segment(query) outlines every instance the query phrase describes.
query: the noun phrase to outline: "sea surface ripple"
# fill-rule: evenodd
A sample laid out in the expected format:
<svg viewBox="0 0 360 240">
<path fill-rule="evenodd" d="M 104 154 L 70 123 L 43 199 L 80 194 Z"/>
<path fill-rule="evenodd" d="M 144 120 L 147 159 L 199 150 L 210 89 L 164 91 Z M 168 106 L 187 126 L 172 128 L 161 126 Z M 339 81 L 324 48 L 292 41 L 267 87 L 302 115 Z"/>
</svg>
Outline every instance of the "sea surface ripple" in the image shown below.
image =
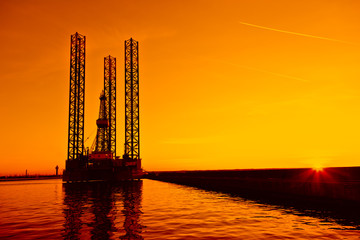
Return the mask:
<svg viewBox="0 0 360 240">
<path fill-rule="evenodd" d="M 112 185 L 99 182 L 88 184 L 63 184 L 61 180 L 54 179 L 50 180 L 41 180 L 0 182 L 0 239 L 205 239 L 257 239 L 360 239 L 360 232 L 358 226 L 347 226 L 338 224 L 334 219 L 316 217 L 298 212 L 293 209 L 260 203 L 222 193 L 207 191 L 195 188 L 151 180 L 145 180 Z"/>
</svg>

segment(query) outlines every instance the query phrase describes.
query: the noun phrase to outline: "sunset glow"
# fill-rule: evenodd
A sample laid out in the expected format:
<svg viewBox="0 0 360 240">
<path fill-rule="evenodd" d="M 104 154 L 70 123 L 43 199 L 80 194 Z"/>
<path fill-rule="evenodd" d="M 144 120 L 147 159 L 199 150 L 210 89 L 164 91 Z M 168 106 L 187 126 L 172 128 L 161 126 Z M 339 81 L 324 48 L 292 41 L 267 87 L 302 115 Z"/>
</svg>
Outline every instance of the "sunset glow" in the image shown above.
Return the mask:
<svg viewBox="0 0 360 240">
<path fill-rule="evenodd" d="M 109 55 L 117 57 L 117 155 L 123 155 L 124 135 L 124 41 L 132 37 L 139 42 L 140 61 L 140 128 L 141 156 L 145 170 L 239 169 L 260 168 L 310 168 L 319 171 L 323 168 L 341 166 L 358 166 L 360 162 L 360 14 L 360 1 L 327 0 L 311 1 L 262 0 L 252 1 L 224 0 L 125 1 L 113 0 L 103 1 L 24 1 L 0 1 L 0 53 L 0 81 L 1 140 L 0 175 L 32 173 L 54 173 L 56 164 L 64 170 L 67 151 L 70 35 L 78 32 L 86 36 L 85 145 L 90 147 L 96 134 L 96 121 L 99 110 L 99 97 L 103 83 L 103 58 Z"/>
<path fill-rule="evenodd" d="M 312 169 L 318 172 L 324 171 L 322 170 L 324 169 L 320 166 L 317 166 Z"/>
</svg>

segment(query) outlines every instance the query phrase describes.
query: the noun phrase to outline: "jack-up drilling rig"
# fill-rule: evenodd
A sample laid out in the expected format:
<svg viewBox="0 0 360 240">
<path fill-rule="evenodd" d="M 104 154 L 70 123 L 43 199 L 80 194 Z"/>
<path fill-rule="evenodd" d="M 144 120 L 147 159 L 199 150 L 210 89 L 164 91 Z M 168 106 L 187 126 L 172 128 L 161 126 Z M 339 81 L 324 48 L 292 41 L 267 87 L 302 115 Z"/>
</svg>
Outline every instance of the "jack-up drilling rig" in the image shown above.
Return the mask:
<svg viewBox="0 0 360 240">
<path fill-rule="evenodd" d="M 63 180 L 68 182 L 100 180 L 116 181 L 138 179 L 143 176 L 139 151 L 139 78 L 138 55 L 138 42 L 132 39 L 125 41 L 125 152 L 122 159 L 116 155 L 116 58 L 109 56 L 104 58 L 104 88 L 100 96 L 100 104 L 99 117 L 96 122 L 97 126 L 97 133 L 90 152 L 83 149 L 84 144 L 83 139 L 83 125 L 84 94 L 76 94 L 78 90 L 84 91 L 85 77 L 84 72 L 76 61 L 71 60 L 70 88 L 69 141 L 68 152 L 74 152 L 73 148 L 73 127 L 77 131 L 82 133 L 80 140 L 83 144 L 78 144 L 77 152 L 80 152 L 78 148 L 82 147 L 81 151 L 76 157 L 70 158 L 68 153 L 68 159 L 66 162 L 66 169 L 63 174 Z M 73 50 L 73 38 L 77 39 L 80 35 L 77 33 L 72 36 L 71 59 L 73 59 L 72 55 L 81 57 L 85 66 L 85 38 L 84 36 L 83 50 L 79 52 L 80 48 L 75 45 Z M 72 76 L 79 76 L 78 72 L 83 73 L 82 88 L 73 83 Z M 79 109 L 78 102 L 82 102 L 82 117 L 71 117 L 79 113 L 73 110 L 73 104 Z M 82 120 L 82 130 L 78 126 L 79 119 Z M 71 94 L 73 90 L 75 94 Z"/>
</svg>

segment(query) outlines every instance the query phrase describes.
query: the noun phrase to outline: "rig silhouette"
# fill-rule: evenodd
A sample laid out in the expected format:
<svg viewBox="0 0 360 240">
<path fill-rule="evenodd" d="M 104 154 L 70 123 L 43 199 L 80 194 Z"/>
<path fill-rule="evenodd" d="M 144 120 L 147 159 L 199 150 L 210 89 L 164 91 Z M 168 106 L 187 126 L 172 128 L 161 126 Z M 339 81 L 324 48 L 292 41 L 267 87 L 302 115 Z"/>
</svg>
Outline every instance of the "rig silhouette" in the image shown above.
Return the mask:
<svg viewBox="0 0 360 240">
<path fill-rule="evenodd" d="M 96 121 L 97 127 L 97 133 L 90 150 L 84 148 L 84 121 L 85 91 L 85 45 L 86 37 L 78 33 L 74 33 L 71 37 L 70 70 L 69 116 L 68 129 L 68 151 L 66 163 L 66 168 L 63 173 L 63 181 L 70 182 L 79 182 L 97 180 L 115 181 L 139 179 L 144 175 L 141 165 L 139 142 L 139 73 L 138 42 L 131 38 L 125 41 L 125 146 L 123 157 L 116 156 L 116 58 L 109 55 L 104 58 L 104 88 L 100 95 L 100 105 L 99 116 Z"/>
</svg>

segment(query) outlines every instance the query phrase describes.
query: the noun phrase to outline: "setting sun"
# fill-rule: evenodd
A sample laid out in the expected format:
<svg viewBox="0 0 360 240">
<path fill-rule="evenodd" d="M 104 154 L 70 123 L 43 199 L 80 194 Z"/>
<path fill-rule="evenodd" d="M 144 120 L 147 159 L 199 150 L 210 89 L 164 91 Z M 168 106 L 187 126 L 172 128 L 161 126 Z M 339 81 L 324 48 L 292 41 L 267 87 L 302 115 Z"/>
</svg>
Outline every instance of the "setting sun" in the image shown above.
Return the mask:
<svg viewBox="0 0 360 240">
<path fill-rule="evenodd" d="M 315 166 L 317 167 L 313 167 L 313 170 L 318 172 L 323 171 L 323 168 L 320 166 Z"/>
</svg>

